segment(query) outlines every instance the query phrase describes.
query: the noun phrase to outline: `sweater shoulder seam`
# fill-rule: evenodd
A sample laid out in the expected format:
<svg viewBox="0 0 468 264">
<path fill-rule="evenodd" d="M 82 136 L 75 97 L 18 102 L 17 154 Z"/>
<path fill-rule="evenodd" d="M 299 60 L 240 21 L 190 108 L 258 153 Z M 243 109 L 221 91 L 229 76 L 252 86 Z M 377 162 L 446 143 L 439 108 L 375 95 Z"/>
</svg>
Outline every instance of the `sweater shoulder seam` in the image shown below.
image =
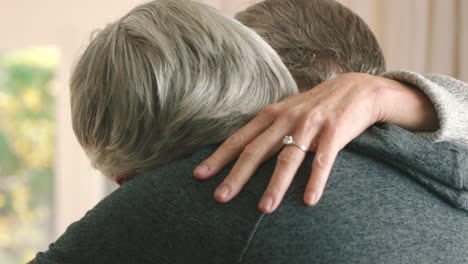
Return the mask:
<svg viewBox="0 0 468 264">
<path fill-rule="evenodd" d="M 244 257 L 251 244 L 252 241 L 255 236 L 260 225 L 265 216 L 265 214 L 262 214 L 258 219 L 254 226 L 253 230 L 251 232 L 246 244 L 242 250 L 239 257 L 237 262 L 235 263 L 239 264 L 242 263 Z"/>
</svg>

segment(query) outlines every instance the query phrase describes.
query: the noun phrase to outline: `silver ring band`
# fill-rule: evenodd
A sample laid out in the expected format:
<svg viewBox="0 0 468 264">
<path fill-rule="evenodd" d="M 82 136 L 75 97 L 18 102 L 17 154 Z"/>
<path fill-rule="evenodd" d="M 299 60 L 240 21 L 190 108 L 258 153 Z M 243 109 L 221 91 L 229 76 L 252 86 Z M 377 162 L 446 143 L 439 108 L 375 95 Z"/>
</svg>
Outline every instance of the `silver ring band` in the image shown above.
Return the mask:
<svg viewBox="0 0 468 264">
<path fill-rule="evenodd" d="M 296 142 L 294 140 L 292 136 L 285 136 L 283 140 L 283 144 L 288 146 L 290 145 L 295 146 L 299 148 L 304 152 L 307 152 L 307 147 Z"/>
</svg>

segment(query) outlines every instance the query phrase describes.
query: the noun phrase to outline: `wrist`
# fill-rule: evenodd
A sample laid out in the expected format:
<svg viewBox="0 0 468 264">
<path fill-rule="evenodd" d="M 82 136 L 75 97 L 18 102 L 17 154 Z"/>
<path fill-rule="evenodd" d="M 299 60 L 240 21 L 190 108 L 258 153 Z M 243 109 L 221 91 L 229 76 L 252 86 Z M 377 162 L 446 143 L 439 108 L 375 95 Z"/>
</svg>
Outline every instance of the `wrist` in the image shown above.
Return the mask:
<svg viewBox="0 0 468 264">
<path fill-rule="evenodd" d="M 411 131 L 434 131 L 438 129 L 439 123 L 437 112 L 433 104 L 427 96 L 419 89 L 410 85 L 393 80 L 380 77 L 379 92 L 377 104 L 381 106 L 380 111 L 379 122 L 390 122 Z"/>
<path fill-rule="evenodd" d="M 394 81 L 382 77 L 366 74 L 366 84 L 362 86 L 364 87 L 366 91 L 367 97 L 371 106 L 372 116 L 371 124 L 375 123 L 394 122 L 398 116 L 394 109 L 393 105 L 398 101 L 399 93 L 401 93 L 400 88 L 396 87 Z"/>
</svg>

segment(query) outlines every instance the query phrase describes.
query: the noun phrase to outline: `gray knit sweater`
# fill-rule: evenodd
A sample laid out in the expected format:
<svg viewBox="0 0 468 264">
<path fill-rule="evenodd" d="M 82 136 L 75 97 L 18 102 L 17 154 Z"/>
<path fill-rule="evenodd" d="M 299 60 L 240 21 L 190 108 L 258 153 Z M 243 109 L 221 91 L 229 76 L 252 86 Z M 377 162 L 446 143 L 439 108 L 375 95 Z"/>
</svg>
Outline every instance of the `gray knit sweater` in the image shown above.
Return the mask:
<svg viewBox="0 0 468 264">
<path fill-rule="evenodd" d="M 217 146 L 202 148 L 190 157 L 172 163 L 137 178 L 125 184 L 102 201 L 79 221 L 71 225 L 63 235 L 46 252 L 38 254 L 31 264 L 46 263 L 104 264 L 159 263 L 202 264 L 245 263 L 278 263 L 351 264 L 355 263 L 374 264 L 468 264 L 468 213 L 467 209 L 468 151 L 456 144 L 440 142 L 432 143 L 396 126 L 383 124 L 372 127 L 341 151 L 337 158 L 321 202 L 315 207 L 305 207 L 302 198 L 311 168 L 313 153 L 307 155 L 280 207 L 272 215 L 264 215 L 257 209 L 257 205 L 271 177 L 276 161 L 276 156 L 263 164 L 237 197 L 228 204 L 219 204 L 213 198 L 213 191 L 229 172 L 232 163 L 213 179 L 201 182 L 194 179 L 191 173 L 195 166 L 213 152 Z"/>
<path fill-rule="evenodd" d="M 458 143 L 463 145 L 468 146 L 468 85 L 463 82 L 444 75 L 422 75 L 409 71 L 392 71 L 384 74 L 383 76 L 394 80 L 410 84 L 418 88 L 424 92 L 433 103 L 438 114 L 440 124 L 440 128 L 434 132 L 423 132 L 417 134 L 424 138 L 434 141 L 449 141 Z"/>
<path fill-rule="evenodd" d="M 468 263 L 468 150 L 461 145 L 442 141 L 448 140 L 467 145 L 468 111 L 467 85 L 448 77 L 431 75 L 426 78 L 415 73 L 398 71 L 385 74 L 389 78 L 410 83 L 424 91 L 435 105 L 441 122 L 439 130 L 433 133 L 421 133 L 422 138 L 398 127 L 387 124 L 373 126 L 347 146 L 338 156 L 321 202 L 315 207 L 306 207 L 301 200 L 310 173 L 313 154 L 308 154 L 282 204 L 273 215 L 262 215 L 257 208 L 257 204 L 271 177 L 276 161 L 274 157 L 262 165 L 239 195 L 227 205 L 216 203 L 212 196 L 213 191 L 229 172 L 232 164 L 226 168 L 215 178 L 205 182 L 198 182 L 192 176 L 193 168 L 214 151 L 216 146 L 203 148 L 189 158 L 172 163 L 129 182 L 110 195 L 69 228 L 45 253 L 39 253 L 31 263 L 273 263 L 374 263 L 385 264 Z M 439 142 L 432 143 L 423 138 Z"/>
</svg>

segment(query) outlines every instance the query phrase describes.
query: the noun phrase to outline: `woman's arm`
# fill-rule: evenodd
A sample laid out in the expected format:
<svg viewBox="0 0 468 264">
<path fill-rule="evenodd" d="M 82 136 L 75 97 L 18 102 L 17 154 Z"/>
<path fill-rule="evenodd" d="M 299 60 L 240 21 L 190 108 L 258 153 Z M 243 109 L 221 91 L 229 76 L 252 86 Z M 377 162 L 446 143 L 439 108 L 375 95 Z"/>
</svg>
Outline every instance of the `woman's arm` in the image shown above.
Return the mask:
<svg viewBox="0 0 468 264">
<path fill-rule="evenodd" d="M 468 146 L 468 84 L 445 75 L 422 75 L 408 71 L 394 71 L 383 74 L 383 76 L 397 81 L 411 85 L 423 92 L 430 101 L 436 112 L 438 121 L 438 130 L 431 130 L 423 132 L 417 132 L 418 135 L 432 141 L 449 141 Z M 419 130 L 410 130 L 414 132 Z"/>
<path fill-rule="evenodd" d="M 348 73 L 323 83 L 311 90 L 269 106 L 252 121 L 233 135 L 209 158 L 194 171 L 195 177 L 205 179 L 214 175 L 224 166 L 240 154 L 239 158 L 231 172 L 214 194 L 219 202 L 228 202 L 239 192 L 261 162 L 267 159 L 283 147 L 281 141 L 285 135 L 292 135 L 294 139 L 316 153 L 313 164 L 313 170 L 304 197 L 305 204 L 315 205 L 322 195 L 331 169 L 338 152 L 353 139 L 374 123 L 379 122 L 391 122 L 414 131 L 439 131 L 445 128 L 445 116 L 437 112 L 429 96 L 408 84 L 418 85 L 420 83 L 407 81 L 408 85 L 402 82 L 360 73 Z M 299 148 L 289 146 L 284 148 L 279 156 L 277 165 L 269 185 L 259 205 L 260 209 L 267 214 L 273 212 L 281 201 L 305 155 Z M 459 102 L 463 111 L 468 111 L 468 107 Z M 426 85 L 422 91 L 431 91 L 430 85 Z M 447 89 L 447 94 L 452 91 Z M 445 101 L 441 103 L 451 104 Z"/>
<path fill-rule="evenodd" d="M 409 84 L 389 79 L 381 79 L 379 93 L 379 97 L 378 102 L 380 105 L 379 109 L 382 111 L 377 118 L 377 122 L 385 122 L 392 123 L 413 132 L 422 131 L 436 131 L 439 127 L 438 115 L 434 106 L 428 97 L 419 89 Z"/>
</svg>

